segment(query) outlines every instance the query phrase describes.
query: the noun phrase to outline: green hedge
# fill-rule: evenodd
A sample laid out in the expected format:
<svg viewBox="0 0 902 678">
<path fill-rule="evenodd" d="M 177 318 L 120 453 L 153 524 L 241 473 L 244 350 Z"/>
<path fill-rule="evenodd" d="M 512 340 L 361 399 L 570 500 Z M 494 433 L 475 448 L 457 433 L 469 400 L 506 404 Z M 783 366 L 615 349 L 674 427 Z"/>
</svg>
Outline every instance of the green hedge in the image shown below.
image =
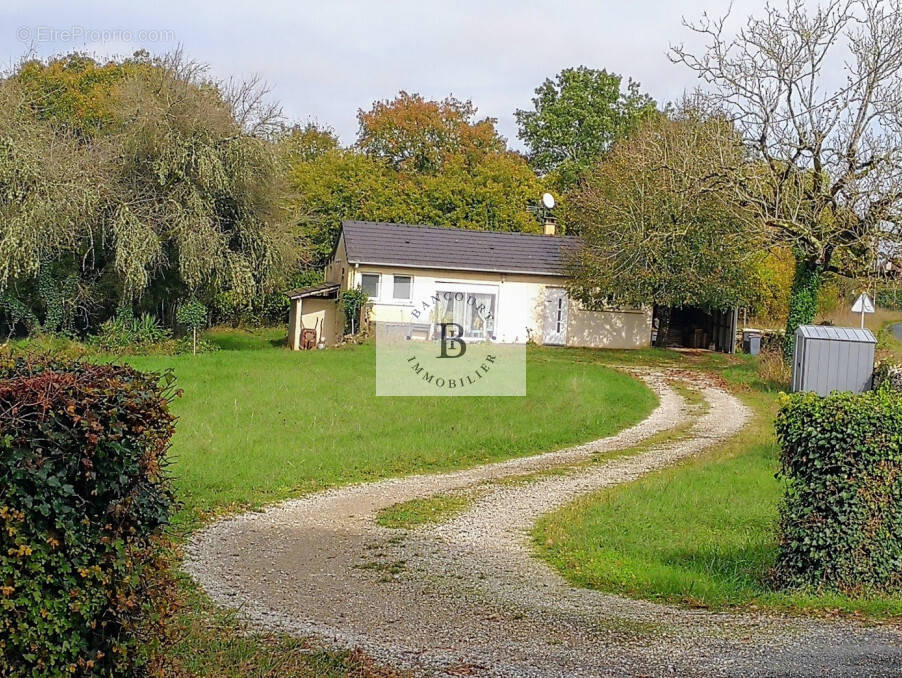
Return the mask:
<svg viewBox="0 0 902 678">
<path fill-rule="evenodd" d="M 3 660 L 1 676 L 134 676 L 140 634 L 152 612 L 150 590 L 164 564 L 160 532 L 175 505 L 165 468 L 165 457 L 175 425 L 167 404 L 174 394 L 171 375 L 142 374 L 131 367 L 0 357 L 0 648 Z"/>
<path fill-rule="evenodd" d="M 783 396 L 775 427 L 781 450 L 781 474 L 787 483 L 780 514 L 780 548 L 775 573 L 782 586 L 840 590 L 847 593 L 894 590 L 902 587 L 902 395 L 883 389 L 862 394 L 836 393 L 823 398 L 809 392 Z"/>
</svg>

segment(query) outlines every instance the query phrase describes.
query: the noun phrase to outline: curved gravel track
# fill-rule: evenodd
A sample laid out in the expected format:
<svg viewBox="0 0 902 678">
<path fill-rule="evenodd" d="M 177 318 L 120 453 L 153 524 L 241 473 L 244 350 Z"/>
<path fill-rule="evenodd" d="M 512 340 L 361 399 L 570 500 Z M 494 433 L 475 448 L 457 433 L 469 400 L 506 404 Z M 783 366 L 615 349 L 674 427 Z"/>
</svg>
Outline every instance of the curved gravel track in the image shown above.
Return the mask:
<svg viewBox="0 0 902 678">
<path fill-rule="evenodd" d="M 253 625 L 315 638 L 327 646 L 364 649 L 375 658 L 423 674 L 505 676 L 902 676 L 902 640 L 897 630 L 845 622 L 749 613 L 715 613 L 682 609 L 571 587 L 557 573 L 531 556 L 528 532 L 538 517 L 585 493 L 629 481 L 698 453 L 741 430 L 751 413 L 732 395 L 697 376 L 643 371 L 641 377 L 659 394 L 660 404 L 645 421 L 612 437 L 552 453 L 506 461 L 457 472 L 406 477 L 330 490 L 213 524 L 193 537 L 184 567 L 217 603 L 237 609 Z M 479 489 L 467 511 L 446 523 L 408 531 L 385 529 L 374 522 L 377 511 L 396 503 L 471 486 Z M 668 377 L 693 380 L 710 407 L 700 416 L 693 417 L 690 408 L 667 383 Z M 644 439 L 689 421 L 693 424 L 683 435 L 628 455 L 598 456 L 634 447 Z M 492 481 L 548 470 L 561 470 L 505 483 Z"/>
</svg>

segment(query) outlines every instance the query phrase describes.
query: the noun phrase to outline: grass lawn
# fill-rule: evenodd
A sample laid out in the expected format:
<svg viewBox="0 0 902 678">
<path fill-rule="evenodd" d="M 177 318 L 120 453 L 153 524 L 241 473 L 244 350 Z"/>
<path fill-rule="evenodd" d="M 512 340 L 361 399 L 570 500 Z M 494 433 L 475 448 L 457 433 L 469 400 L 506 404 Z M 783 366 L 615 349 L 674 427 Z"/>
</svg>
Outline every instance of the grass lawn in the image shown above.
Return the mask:
<svg viewBox="0 0 902 678">
<path fill-rule="evenodd" d="M 654 395 L 643 385 L 625 375 L 596 364 L 574 361 L 568 349 L 529 349 L 526 397 L 375 397 L 375 350 L 371 344 L 324 351 L 290 352 L 279 346 L 278 333 L 219 331 L 207 335 L 224 350 L 202 355 L 128 357 L 128 361 L 143 370 L 173 369 L 185 394 L 172 405 L 179 418 L 172 454 L 179 495 L 187 508 L 181 519 L 191 522 L 204 513 L 275 501 L 330 486 L 385 477 L 463 467 L 548 450 L 608 435 L 645 418 L 657 403 Z"/>
<path fill-rule="evenodd" d="M 755 605 L 786 609 L 839 610 L 881 617 L 902 615 L 902 596 L 851 599 L 837 594 L 777 593 L 768 588 L 767 577 L 777 552 L 776 525 L 782 486 L 776 478 L 778 452 L 771 423 L 776 409 L 776 389 L 757 380 L 751 361 L 738 356 L 731 365 L 720 358 L 701 366 L 718 373 L 737 386 L 737 393 L 755 412 L 754 420 L 742 433 L 698 459 L 656 473 L 630 484 L 589 495 L 543 518 L 533 532 L 537 552 L 574 584 L 635 597 L 712 608 Z"/>
<path fill-rule="evenodd" d="M 382 526 L 398 529 L 407 529 L 427 524 L 445 522 L 449 520 L 469 507 L 471 503 L 471 497 L 462 493 L 444 493 L 429 497 L 402 502 L 382 509 L 377 516 L 377 522 Z"/>
</svg>

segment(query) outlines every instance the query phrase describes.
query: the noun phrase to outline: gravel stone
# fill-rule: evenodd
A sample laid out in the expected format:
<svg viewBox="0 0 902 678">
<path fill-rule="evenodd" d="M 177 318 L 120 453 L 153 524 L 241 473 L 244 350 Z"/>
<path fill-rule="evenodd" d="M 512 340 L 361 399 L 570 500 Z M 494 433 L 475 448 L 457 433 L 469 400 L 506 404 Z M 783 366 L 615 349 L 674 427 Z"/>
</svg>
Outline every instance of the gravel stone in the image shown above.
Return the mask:
<svg viewBox="0 0 902 678">
<path fill-rule="evenodd" d="M 539 517 L 586 493 L 628 482 L 698 454 L 740 431 L 751 415 L 738 399 L 702 376 L 673 371 L 634 370 L 659 396 L 659 405 L 648 418 L 614 436 L 563 450 L 447 473 L 410 476 L 330 490 L 217 522 L 193 535 L 184 566 L 216 603 L 235 609 L 252 625 L 315 639 L 325 647 L 362 649 L 378 660 L 428 676 L 458 672 L 486 676 L 902 676 L 902 634 L 897 626 L 752 612 L 717 613 L 685 609 L 573 587 L 532 554 L 529 531 Z M 379 510 L 399 502 L 474 486 L 481 488 L 466 511 L 447 522 L 404 532 L 382 527 L 374 521 Z M 690 421 L 689 432 L 634 454 L 604 459 L 598 455 L 629 449 L 653 435 Z M 693 381 L 710 407 L 697 417 L 667 380 Z M 560 467 L 565 472 L 508 484 L 488 482 Z"/>
</svg>

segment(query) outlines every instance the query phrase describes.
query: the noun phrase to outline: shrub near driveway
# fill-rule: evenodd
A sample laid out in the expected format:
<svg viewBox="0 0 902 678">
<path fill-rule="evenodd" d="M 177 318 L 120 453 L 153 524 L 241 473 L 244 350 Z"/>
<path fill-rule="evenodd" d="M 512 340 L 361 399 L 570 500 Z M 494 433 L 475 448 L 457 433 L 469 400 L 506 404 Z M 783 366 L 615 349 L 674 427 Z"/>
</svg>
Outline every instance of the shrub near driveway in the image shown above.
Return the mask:
<svg viewBox="0 0 902 678">
<path fill-rule="evenodd" d="M 138 631 L 148 609 L 147 594 L 152 578 L 163 564 L 157 553 L 159 529 L 166 523 L 175 503 L 163 467 L 175 421 L 167 409 L 173 387 L 161 384 L 159 375 L 143 374 L 127 366 L 57 362 L 46 363 L 0 358 L 0 648 L 3 660 L 0 676 L 133 675 Z"/>
<path fill-rule="evenodd" d="M 781 450 L 781 474 L 786 480 L 786 491 L 780 513 L 781 540 L 776 572 L 781 585 L 840 590 L 849 593 L 871 590 L 886 591 L 902 588 L 902 406 L 901 394 L 883 389 L 862 394 L 836 393 L 823 398 L 809 392 L 783 396 L 775 427 Z"/>
</svg>

